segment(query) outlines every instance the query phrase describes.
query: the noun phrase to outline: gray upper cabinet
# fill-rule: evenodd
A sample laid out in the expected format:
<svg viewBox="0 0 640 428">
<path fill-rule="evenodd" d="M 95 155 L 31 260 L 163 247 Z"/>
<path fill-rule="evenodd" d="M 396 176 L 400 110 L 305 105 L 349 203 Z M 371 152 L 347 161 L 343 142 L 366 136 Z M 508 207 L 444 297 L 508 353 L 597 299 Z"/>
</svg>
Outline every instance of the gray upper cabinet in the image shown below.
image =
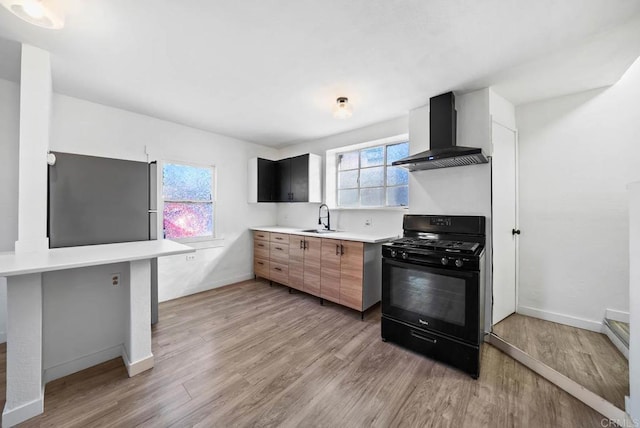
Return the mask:
<svg viewBox="0 0 640 428">
<path fill-rule="evenodd" d="M 249 160 L 248 181 L 248 199 L 248 203 L 265 202 L 309 202 L 318 203 L 322 202 L 321 193 L 321 185 L 322 181 L 321 170 L 321 157 L 314 154 L 306 154 L 276 161 L 259 158 L 253 158 Z"/>
</svg>

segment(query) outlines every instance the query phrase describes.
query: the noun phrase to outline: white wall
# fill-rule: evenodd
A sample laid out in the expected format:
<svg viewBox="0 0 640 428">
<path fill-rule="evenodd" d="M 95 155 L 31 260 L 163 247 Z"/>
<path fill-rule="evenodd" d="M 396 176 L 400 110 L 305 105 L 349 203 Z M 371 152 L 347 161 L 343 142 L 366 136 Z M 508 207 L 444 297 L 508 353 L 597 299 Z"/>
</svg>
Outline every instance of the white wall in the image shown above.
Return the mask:
<svg viewBox="0 0 640 428">
<path fill-rule="evenodd" d="M 323 178 L 325 171 L 325 156 L 327 150 L 404 134 L 408 133 L 408 116 L 406 116 L 317 140 L 309 141 L 285 147 L 279 150 L 278 158 L 284 158 L 307 153 L 313 153 L 323 156 Z M 402 217 L 406 210 L 394 209 L 390 210 L 331 210 L 331 227 L 359 233 L 365 233 L 369 232 L 399 234 L 402 230 Z M 313 228 L 317 226 L 319 204 L 280 203 L 278 207 L 277 225 L 306 228 Z M 373 224 L 369 227 L 365 226 L 365 219 L 370 219 Z"/>
<path fill-rule="evenodd" d="M 629 232 L 630 242 L 630 288 L 629 292 L 630 306 L 630 321 L 632 326 L 631 331 L 629 355 L 630 397 L 630 404 L 626 410 L 635 421 L 640 421 L 640 328 L 637 327 L 640 325 L 640 182 L 636 182 L 628 186 L 629 200 L 630 228 Z"/>
<path fill-rule="evenodd" d="M 475 215 L 486 217 L 486 253 L 485 257 L 486 307 L 491 308 L 491 177 L 489 164 L 475 165 L 414 172 L 410 174 L 409 205 L 411 214 Z M 491 137 L 489 106 L 489 89 L 484 89 L 456 97 L 457 123 L 457 145 L 482 148 L 485 155 L 490 155 Z M 412 111 L 410 115 L 410 135 L 411 155 L 429 149 L 429 107 L 425 106 Z M 490 323 L 484 327 L 490 330 Z"/>
<path fill-rule="evenodd" d="M 0 252 L 13 251 L 15 242 L 18 238 L 18 158 L 19 136 L 19 117 L 20 89 L 17 83 L 0 79 L 0 211 L 2 215 L 2 221 L 0 221 Z M 0 342 L 6 342 L 6 278 L 0 278 Z"/>
<path fill-rule="evenodd" d="M 519 305 L 559 314 L 592 323 L 601 323 L 606 309 L 629 311 L 629 269 L 628 220 L 626 184 L 640 179 L 640 119 L 640 61 L 636 61 L 618 83 L 609 88 L 594 90 L 520 106 L 516 110 L 519 133 L 520 165 L 520 276 Z"/>
</svg>

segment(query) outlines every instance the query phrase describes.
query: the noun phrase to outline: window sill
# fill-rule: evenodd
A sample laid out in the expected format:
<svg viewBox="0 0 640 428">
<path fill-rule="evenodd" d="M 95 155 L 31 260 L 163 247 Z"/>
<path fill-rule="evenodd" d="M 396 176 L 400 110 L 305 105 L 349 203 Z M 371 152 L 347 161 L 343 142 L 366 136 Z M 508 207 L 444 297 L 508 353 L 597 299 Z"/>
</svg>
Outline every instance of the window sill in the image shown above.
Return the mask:
<svg viewBox="0 0 640 428">
<path fill-rule="evenodd" d="M 220 237 L 218 238 L 214 238 L 203 240 L 192 241 L 186 240 L 172 240 L 174 241 L 190 247 L 196 249 L 196 250 L 201 249 L 215 248 L 224 247 L 225 243 L 224 237 Z"/>
</svg>

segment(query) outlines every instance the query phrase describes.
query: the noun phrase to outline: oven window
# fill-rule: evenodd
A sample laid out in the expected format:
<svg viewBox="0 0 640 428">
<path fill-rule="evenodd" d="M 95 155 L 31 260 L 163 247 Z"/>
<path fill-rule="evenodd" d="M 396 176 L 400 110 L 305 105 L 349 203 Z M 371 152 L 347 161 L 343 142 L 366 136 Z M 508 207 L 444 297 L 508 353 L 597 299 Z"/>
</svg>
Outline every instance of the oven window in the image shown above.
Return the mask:
<svg viewBox="0 0 640 428">
<path fill-rule="evenodd" d="M 394 307 L 433 319 L 437 319 L 460 326 L 465 326 L 465 295 L 466 283 L 464 279 L 431 273 L 422 270 L 402 268 L 393 265 L 391 269 L 390 286 L 390 304 Z"/>
</svg>

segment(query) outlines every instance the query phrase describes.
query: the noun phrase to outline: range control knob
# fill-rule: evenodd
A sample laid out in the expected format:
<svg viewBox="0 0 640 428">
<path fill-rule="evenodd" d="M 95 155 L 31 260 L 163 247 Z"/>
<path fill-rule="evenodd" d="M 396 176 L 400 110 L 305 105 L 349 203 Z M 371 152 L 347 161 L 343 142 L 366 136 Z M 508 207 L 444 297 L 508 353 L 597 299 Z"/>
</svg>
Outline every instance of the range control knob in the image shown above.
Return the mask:
<svg viewBox="0 0 640 428">
<path fill-rule="evenodd" d="M 406 259 L 405 260 L 408 258 L 408 254 L 406 252 L 402 252 L 401 255 L 402 259 Z"/>
<path fill-rule="evenodd" d="M 459 268 L 463 266 L 463 261 L 461 259 L 457 259 L 455 262 L 455 266 Z"/>
<path fill-rule="evenodd" d="M 448 263 L 448 258 L 446 257 L 444 257 L 440 260 L 442 265 L 447 265 Z"/>
<path fill-rule="evenodd" d="M 391 257 L 396 257 L 397 255 L 397 251 L 395 250 L 391 250 L 390 253 Z"/>
</svg>

